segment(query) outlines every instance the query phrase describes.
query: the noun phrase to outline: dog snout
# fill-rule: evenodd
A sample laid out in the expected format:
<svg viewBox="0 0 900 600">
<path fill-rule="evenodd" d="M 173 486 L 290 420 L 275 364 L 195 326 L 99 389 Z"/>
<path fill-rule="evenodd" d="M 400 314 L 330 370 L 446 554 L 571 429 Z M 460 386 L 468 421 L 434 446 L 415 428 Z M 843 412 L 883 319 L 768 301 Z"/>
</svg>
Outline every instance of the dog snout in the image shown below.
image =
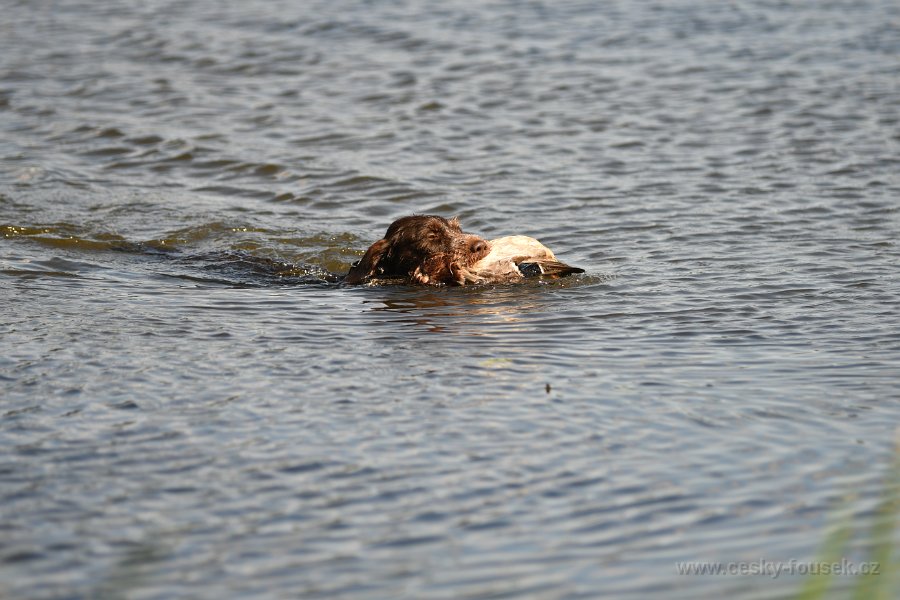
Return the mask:
<svg viewBox="0 0 900 600">
<path fill-rule="evenodd" d="M 472 241 L 470 245 L 470 253 L 477 255 L 486 254 L 488 251 L 488 245 L 486 241 L 479 238 Z"/>
</svg>

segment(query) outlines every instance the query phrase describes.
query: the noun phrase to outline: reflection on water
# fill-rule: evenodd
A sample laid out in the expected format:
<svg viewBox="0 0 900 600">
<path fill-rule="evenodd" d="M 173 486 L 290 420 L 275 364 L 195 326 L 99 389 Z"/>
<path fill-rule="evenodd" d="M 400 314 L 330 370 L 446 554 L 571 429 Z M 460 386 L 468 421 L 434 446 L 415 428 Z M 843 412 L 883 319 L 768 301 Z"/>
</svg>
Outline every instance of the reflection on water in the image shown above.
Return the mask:
<svg viewBox="0 0 900 600">
<path fill-rule="evenodd" d="M 0 596 L 25 598 L 301 596 L 311 598 L 415 598 L 780 597 L 798 589 L 794 578 L 679 576 L 677 561 L 814 560 L 834 506 L 851 489 L 859 496 L 851 520 L 869 527 L 897 422 L 900 195 L 897 6 L 889 0 L 844 3 L 560 2 L 555 3 L 198 1 L 188 3 L 68 0 L 56 3 L 6 2 L 0 33 L 0 446 Z M 341 285 L 339 278 L 393 219 L 411 213 L 458 215 L 465 230 L 490 238 L 517 233 L 536 237 L 588 273 L 556 281 L 458 288 Z"/>
<path fill-rule="evenodd" d="M 544 280 L 535 279 L 516 284 L 436 288 L 409 286 L 370 286 L 366 289 L 364 305 L 373 305 L 371 311 L 402 315 L 399 321 L 392 318 L 385 323 L 411 323 L 425 327 L 428 331 L 478 336 L 491 335 L 484 327 L 491 325 L 506 325 L 505 331 L 512 331 L 517 323 L 523 324 L 519 331 L 530 331 L 529 316 L 554 311 L 562 311 L 559 294 L 569 289 L 590 286 L 602 294 L 603 282 L 613 279 L 611 275 L 576 276 L 564 279 Z M 558 318 L 567 319 L 566 313 L 562 312 Z M 477 326 L 461 326 L 475 322 Z"/>
</svg>

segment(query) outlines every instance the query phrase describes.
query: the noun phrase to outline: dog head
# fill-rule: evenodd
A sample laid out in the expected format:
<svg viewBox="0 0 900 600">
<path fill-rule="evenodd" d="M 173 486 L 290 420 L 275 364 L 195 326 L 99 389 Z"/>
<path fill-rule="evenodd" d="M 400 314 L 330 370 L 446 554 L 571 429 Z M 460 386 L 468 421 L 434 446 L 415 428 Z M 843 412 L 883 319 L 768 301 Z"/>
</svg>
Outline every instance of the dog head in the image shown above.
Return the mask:
<svg viewBox="0 0 900 600">
<path fill-rule="evenodd" d="M 463 285 L 468 268 L 487 255 L 490 249 L 490 243 L 476 235 L 467 234 L 462 231 L 457 218 L 449 219 L 431 215 L 415 215 L 401 218 L 393 222 L 387 230 L 384 237 L 371 245 L 360 261 L 352 267 L 344 281 L 349 284 L 361 284 L 373 278 L 405 278 L 412 282 L 431 285 L 452 284 Z"/>
</svg>

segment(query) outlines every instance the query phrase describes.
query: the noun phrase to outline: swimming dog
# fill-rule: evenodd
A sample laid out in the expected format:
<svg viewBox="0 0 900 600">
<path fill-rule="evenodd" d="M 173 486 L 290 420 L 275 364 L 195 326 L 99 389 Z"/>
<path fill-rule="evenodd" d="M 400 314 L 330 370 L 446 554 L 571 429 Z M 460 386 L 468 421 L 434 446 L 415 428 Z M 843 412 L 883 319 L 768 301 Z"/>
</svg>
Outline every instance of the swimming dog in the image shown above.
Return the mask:
<svg viewBox="0 0 900 600">
<path fill-rule="evenodd" d="M 361 259 L 353 265 L 343 281 L 348 284 L 359 284 L 382 279 L 401 279 L 408 282 L 430 285 L 457 285 L 513 282 L 538 275 L 555 278 L 585 270 L 561 263 L 550 250 L 536 239 L 525 236 L 509 236 L 488 241 L 476 235 L 464 233 L 457 218 L 449 219 L 432 215 L 415 215 L 400 218 L 389 226 L 383 238 L 372 244 Z"/>
</svg>

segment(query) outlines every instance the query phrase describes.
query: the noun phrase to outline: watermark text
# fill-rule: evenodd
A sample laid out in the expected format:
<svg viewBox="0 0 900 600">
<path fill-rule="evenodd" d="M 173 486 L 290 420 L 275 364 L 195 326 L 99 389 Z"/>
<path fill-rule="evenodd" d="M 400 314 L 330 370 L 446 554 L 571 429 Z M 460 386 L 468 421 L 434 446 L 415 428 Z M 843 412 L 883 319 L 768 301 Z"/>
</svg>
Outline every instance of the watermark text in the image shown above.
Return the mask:
<svg viewBox="0 0 900 600">
<path fill-rule="evenodd" d="M 710 561 L 676 562 L 677 575 L 710 576 L 765 576 L 775 579 L 784 576 L 834 575 L 841 576 L 880 575 L 881 565 L 877 562 L 856 562 L 846 559 L 834 562 L 790 560 L 782 561 L 761 559 L 753 561 L 742 561 L 722 562 Z"/>
</svg>

